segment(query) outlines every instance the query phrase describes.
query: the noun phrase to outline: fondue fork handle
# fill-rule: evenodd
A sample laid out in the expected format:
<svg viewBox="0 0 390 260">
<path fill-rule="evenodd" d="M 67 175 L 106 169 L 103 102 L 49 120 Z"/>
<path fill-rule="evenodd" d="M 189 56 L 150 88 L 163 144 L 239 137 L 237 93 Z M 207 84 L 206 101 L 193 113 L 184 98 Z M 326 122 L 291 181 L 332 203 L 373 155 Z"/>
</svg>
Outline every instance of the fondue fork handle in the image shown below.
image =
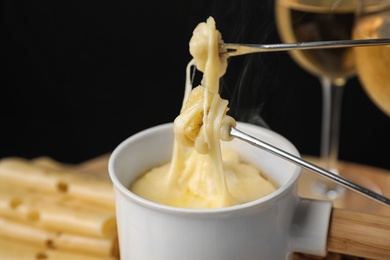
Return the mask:
<svg viewBox="0 0 390 260">
<path fill-rule="evenodd" d="M 390 38 L 381 38 L 379 39 L 348 40 L 317 41 L 311 42 L 288 43 L 268 44 L 247 44 L 225 43 L 221 44 L 220 47 L 222 52 L 220 52 L 221 55 L 236 56 L 255 53 L 264 52 L 286 51 L 295 50 L 325 49 L 335 48 L 356 47 L 370 46 L 385 45 L 390 45 Z"/>
<path fill-rule="evenodd" d="M 390 199 L 379 194 L 371 190 L 361 186 L 333 173 L 311 163 L 276 147 L 247 134 L 231 126 L 230 135 L 273 154 L 278 156 L 291 162 L 297 165 L 309 170 L 343 186 L 356 192 L 366 197 L 382 204 L 386 206 L 390 207 Z"/>
<path fill-rule="evenodd" d="M 352 211 L 344 209 L 333 208 L 332 211 L 328 230 L 327 247 L 328 252 L 332 252 L 346 255 L 350 255 L 362 257 L 365 259 L 390 259 L 390 216 L 378 215 Z"/>
</svg>

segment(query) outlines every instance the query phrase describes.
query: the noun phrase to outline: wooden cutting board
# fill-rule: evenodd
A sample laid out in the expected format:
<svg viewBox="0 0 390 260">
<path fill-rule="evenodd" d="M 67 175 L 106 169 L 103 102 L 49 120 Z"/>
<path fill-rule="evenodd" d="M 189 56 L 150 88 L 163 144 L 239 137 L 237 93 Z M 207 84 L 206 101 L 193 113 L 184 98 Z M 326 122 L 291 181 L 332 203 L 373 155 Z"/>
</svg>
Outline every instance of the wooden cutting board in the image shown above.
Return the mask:
<svg viewBox="0 0 390 260">
<path fill-rule="evenodd" d="M 346 204 L 341 201 L 335 201 L 330 223 L 327 248 L 329 253 L 326 257 L 322 257 L 299 254 L 294 254 L 293 260 L 310 259 L 322 260 L 325 259 L 381 259 L 385 260 L 390 259 L 390 208 L 368 200 L 369 207 L 359 208 L 359 204 L 368 199 L 356 193 L 356 197 L 353 203 Z M 352 163 L 340 162 L 340 167 L 343 177 L 350 179 L 358 178 L 368 181 L 368 184 L 382 193 L 385 197 L 390 197 L 390 171 L 369 166 Z M 78 168 L 87 173 L 108 178 L 108 162 L 110 154 L 103 155 L 78 165 Z M 300 181 L 299 195 L 303 197 L 322 199 L 312 193 L 308 188 L 314 179 L 318 177 L 314 174 L 307 171 L 303 170 Z M 316 164 L 317 160 L 315 157 L 303 157 Z"/>
</svg>

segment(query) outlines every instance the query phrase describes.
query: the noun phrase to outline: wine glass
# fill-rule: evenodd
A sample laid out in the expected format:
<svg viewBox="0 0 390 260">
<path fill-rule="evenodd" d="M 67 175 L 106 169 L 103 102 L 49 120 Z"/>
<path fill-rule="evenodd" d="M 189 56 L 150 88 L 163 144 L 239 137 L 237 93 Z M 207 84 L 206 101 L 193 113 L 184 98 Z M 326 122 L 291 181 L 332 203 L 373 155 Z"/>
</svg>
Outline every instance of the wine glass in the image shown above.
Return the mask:
<svg viewBox="0 0 390 260">
<path fill-rule="evenodd" d="M 372 101 L 381 111 L 390 116 L 390 45 L 385 45 L 383 46 L 375 46 L 358 48 L 354 49 L 356 64 L 358 78 L 364 90 Z M 390 38 L 390 1 L 380 0 L 361 0 L 361 7 L 359 12 L 358 12 L 355 25 L 353 29 L 353 39 L 367 39 Z M 377 3 L 377 5 L 372 5 L 373 1 Z"/>
<path fill-rule="evenodd" d="M 338 166 L 339 136 L 339 131 L 341 108 L 344 87 L 350 78 L 356 76 L 353 48 L 338 48 L 336 49 L 324 49 L 297 51 L 289 51 L 290 55 L 295 62 L 305 70 L 318 78 L 322 87 L 322 122 L 319 164 L 324 168 L 336 174 L 340 174 Z M 275 0 L 275 15 L 277 28 L 282 41 L 287 43 L 335 40 L 350 40 L 356 15 L 357 5 L 357 0 Z M 348 191 L 343 187 L 322 179 L 316 179 L 313 184 L 312 191 L 318 197 L 335 201 L 336 199 L 345 198 Z M 351 180 L 357 183 L 357 180 Z"/>
</svg>

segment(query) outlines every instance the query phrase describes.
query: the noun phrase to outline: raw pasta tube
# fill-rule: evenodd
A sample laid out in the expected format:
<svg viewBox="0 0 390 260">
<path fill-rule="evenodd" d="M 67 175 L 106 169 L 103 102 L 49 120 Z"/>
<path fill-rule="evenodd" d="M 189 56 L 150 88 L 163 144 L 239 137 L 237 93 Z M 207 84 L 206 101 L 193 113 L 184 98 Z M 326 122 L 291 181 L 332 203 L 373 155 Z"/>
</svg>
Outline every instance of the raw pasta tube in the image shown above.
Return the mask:
<svg viewBox="0 0 390 260">
<path fill-rule="evenodd" d="M 77 253 L 46 249 L 17 242 L 11 241 L 7 239 L 0 237 L 0 259 L 5 260 L 74 260 L 118 260 L 118 258 L 114 256 L 97 256 Z"/>
<path fill-rule="evenodd" d="M 28 245 L 18 242 L 11 241 L 7 238 L 1 237 L 0 235 L 0 259 L 13 260 L 34 260 L 43 259 L 39 257 L 39 252 L 43 250 L 42 248 L 37 248 L 36 246 Z"/>
<path fill-rule="evenodd" d="M 62 170 L 71 168 L 71 165 L 66 165 L 58 162 L 49 157 L 45 156 L 41 156 L 30 160 L 30 162 L 34 165 L 35 165 L 46 168 L 46 169 L 57 170 Z"/>
<path fill-rule="evenodd" d="M 67 199 L 62 196 L 50 196 L 46 194 L 42 194 L 31 190 L 20 190 L 0 184 L 0 215 L 27 223 L 31 225 L 61 232 L 98 237 L 106 237 L 116 233 L 116 218 L 114 210 L 101 208 L 74 200 Z"/>
<path fill-rule="evenodd" d="M 20 242 L 34 246 L 38 248 L 62 250 L 66 251 L 75 252 L 100 256 L 109 256 L 118 255 L 117 242 L 116 234 L 113 234 L 109 237 L 103 238 L 99 238 L 80 235 L 76 235 L 67 233 L 51 231 L 35 227 L 28 225 L 2 217 L 0 217 L 0 237 L 7 238 L 17 242 Z"/>
<path fill-rule="evenodd" d="M 25 159 L 14 157 L 0 159 L 0 182 L 8 182 L 21 187 L 35 189 L 55 193 L 63 194 L 67 196 L 80 199 L 107 207 L 113 208 L 115 207 L 114 198 L 114 194 L 111 181 L 105 179 L 89 176 L 85 176 L 69 170 L 55 170 L 52 168 L 42 165 L 32 163 Z"/>
</svg>

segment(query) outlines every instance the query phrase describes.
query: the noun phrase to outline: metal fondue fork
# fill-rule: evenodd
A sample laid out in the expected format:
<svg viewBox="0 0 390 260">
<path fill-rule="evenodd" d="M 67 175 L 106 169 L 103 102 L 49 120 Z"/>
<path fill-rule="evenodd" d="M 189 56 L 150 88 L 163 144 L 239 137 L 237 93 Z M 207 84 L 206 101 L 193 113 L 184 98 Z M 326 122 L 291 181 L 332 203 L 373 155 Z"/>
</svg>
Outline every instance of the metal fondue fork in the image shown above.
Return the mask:
<svg viewBox="0 0 390 260">
<path fill-rule="evenodd" d="M 219 45 L 221 55 L 236 56 L 254 53 L 265 52 L 285 51 L 296 50 L 324 49 L 336 48 L 351 47 L 373 46 L 380 45 L 390 45 L 390 38 L 382 38 L 378 39 L 351 40 L 316 41 L 312 42 L 289 43 L 269 44 L 247 44 L 225 43 Z"/>
<path fill-rule="evenodd" d="M 383 196 L 373 191 L 363 187 L 344 178 L 311 163 L 276 147 L 258 139 L 239 130 L 231 126 L 230 135 L 257 147 L 280 157 L 309 170 L 341 185 L 358 193 L 389 207 L 390 207 L 390 199 Z"/>
<path fill-rule="evenodd" d="M 349 40 L 317 41 L 313 42 L 288 43 L 272 44 L 242 44 L 224 43 L 219 45 L 220 49 L 220 55 L 236 56 L 255 53 L 297 50 L 324 49 L 354 47 L 385 45 L 390 45 L 390 38 L 381 38 L 379 39 Z M 390 207 L 390 199 L 350 181 L 342 177 L 313 164 L 256 138 L 245 133 L 231 126 L 230 135 L 257 147 L 280 157 L 309 170 L 358 193 L 366 197 L 389 207 Z"/>
</svg>

